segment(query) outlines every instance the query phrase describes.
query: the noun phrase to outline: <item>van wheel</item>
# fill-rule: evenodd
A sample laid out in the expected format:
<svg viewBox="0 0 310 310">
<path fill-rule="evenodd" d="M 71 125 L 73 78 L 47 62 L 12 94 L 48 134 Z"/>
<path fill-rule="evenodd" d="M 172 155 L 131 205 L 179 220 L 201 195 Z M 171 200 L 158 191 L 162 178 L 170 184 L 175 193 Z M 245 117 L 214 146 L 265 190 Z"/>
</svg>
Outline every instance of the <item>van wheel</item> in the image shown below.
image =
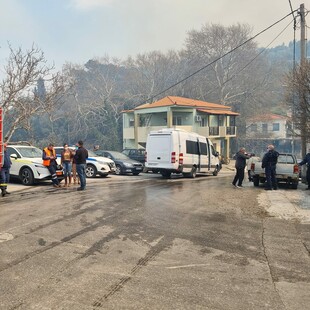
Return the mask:
<svg viewBox="0 0 310 310">
<path fill-rule="evenodd" d="M 213 176 L 217 176 L 219 171 L 220 171 L 219 167 L 216 167 L 214 171 L 213 172 Z"/>
<path fill-rule="evenodd" d="M 197 174 L 197 168 L 194 166 L 193 165 L 191 172 L 189 174 L 190 179 L 191 178 L 195 178 Z"/>
<path fill-rule="evenodd" d="M 162 176 L 167 179 L 169 179 L 171 176 L 171 172 L 165 171 L 161 171 Z"/>
</svg>

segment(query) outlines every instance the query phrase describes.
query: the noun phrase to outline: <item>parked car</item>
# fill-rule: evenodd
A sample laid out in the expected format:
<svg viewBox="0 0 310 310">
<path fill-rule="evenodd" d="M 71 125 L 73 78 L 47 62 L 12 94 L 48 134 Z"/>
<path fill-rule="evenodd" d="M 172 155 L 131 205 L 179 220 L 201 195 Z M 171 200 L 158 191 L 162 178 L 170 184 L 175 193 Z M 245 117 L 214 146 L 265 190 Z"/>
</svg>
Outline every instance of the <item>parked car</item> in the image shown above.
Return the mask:
<svg viewBox="0 0 310 310">
<path fill-rule="evenodd" d="M 134 160 L 138 161 L 144 164 L 145 162 L 145 149 L 125 149 L 121 152 L 130 158 Z"/>
<path fill-rule="evenodd" d="M 43 165 L 43 161 L 42 156 L 43 151 L 33 146 L 29 145 L 13 145 L 9 144 L 7 147 L 7 151 L 11 158 L 12 164 L 10 171 L 10 177 L 13 179 L 18 179 L 25 185 L 32 185 L 39 181 L 43 180 L 47 180 L 51 179 L 51 175 L 48 169 Z M 60 182 L 64 178 L 63 171 L 61 167 L 59 167 L 56 172 L 57 176 Z"/>
<path fill-rule="evenodd" d="M 143 165 L 142 163 L 129 158 L 129 157 L 122 153 L 114 151 L 109 151 L 100 150 L 96 151 L 96 154 L 109 158 L 114 161 L 116 165 L 116 169 L 115 173 L 118 175 L 123 174 L 127 174 L 132 173 L 133 175 L 137 175 L 143 171 Z"/>
<path fill-rule="evenodd" d="M 285 183 L 289 186 L 290 185 L 293 189 L 297 189 L 299 181 L 299 167 L 295 155 L 288 153 L 279 153 L 279 155 L 276 167 L 276 178 L 278 183 Z M 262 168 L 262 161 L 259 159 L 251 164 L 251 168 L 253 177 L 253 182 L 254 186 L 259 186 L 259 183 L 265 183 L 266 180 L 265 169 Z"/>
<path fill-rule="evenodd" d="M 100 177 L 105 177 L 111 173 L 115 173 L 116 168 L 115 165 L 114 161 L 108 158 L 104 157 L 102 157 L 89 150 L 88 151 L 88 158 L 86 161 L 86 177 L 89 178 L 93 178 L 97 175 L 102 176 Z M 61 155 L 62 150 L 63 152 L 63 147 L 54 147 L 58 159 L 59 158 L 60 160 Z M 75 145 L 74 146 L 69 148 L 73 149 L 76 149 Z"/>
</svg>

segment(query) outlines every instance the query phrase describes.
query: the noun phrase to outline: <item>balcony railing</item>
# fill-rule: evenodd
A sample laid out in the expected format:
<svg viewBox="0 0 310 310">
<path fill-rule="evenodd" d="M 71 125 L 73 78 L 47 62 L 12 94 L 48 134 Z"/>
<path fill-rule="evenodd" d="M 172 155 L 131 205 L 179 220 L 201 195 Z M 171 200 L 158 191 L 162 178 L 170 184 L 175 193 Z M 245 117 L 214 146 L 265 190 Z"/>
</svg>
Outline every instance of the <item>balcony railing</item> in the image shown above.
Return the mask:
<svg viewBox="0 0 310 310">
<path fill-rule="evenodd" d="M 219 127 L 209 127 L 209 135 L 212 136 L 218 136 L 219 134 Z"/>
<path fill-rule="evenodd" d="M 230 126 L 226 127 L 226 134 L 229 135 L 235 135 L 236 133 L 236 127 L 234 126 Z"/>
</svg>

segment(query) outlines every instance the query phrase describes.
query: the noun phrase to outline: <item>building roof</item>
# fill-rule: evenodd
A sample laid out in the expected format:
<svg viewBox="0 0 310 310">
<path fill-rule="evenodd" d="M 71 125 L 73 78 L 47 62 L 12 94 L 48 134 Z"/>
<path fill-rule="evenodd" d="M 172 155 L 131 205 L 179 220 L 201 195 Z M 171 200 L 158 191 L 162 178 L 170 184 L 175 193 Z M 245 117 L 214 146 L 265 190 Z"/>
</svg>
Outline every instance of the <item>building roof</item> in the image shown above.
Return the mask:
<svg viewBox="0 0 310 310">
<path fill-rule="evenodd" d="M 197 109 L 197 111 L 210 114 L 227 115 L 232 115 L 236 116 L 240 115 L 239 113 L 226 110 L 222 110 L 206 109 Z"/>
<path fill-rule="evenodd" d="M 134 109 L 137 110 L 151 108 L 157 107 L 174 106 L 191 107 L 195 107 L 206 108 L 216 110 L 221 110 L 221 112 L 224 110 L 230 111 L 232 107 L 221 105 L 222 104 L 211 103 L 203 101 L 188 98 L 173 96 L 167 96 L 153 103 L 147 103 L 139 106 Z"/>
<path fill-rule="evenodd" d="M 289 118 L 286 116 L 275 114 L 269 113 L 267 114 L 257 115 L 253 117 L 249 118 L 249 121 L 254 122 L 270 121 L 279 120 L 286 120 Z"/>
</svg>

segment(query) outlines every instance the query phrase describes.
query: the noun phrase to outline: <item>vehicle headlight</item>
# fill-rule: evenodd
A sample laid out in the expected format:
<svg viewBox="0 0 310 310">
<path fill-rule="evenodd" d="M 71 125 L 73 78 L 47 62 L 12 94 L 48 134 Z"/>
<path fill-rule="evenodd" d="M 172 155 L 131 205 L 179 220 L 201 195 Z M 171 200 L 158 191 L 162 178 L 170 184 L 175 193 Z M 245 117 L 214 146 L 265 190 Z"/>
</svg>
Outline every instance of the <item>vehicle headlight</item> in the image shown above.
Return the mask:
<svg viewBox="0 0 310 310">
<path fill-rule="evenodd" d="M 40 164 L 35 164 L 35 167 L 40 168 L 45 168 L 45 166 Z"/>
<path fill-rule="evenodd" d="M 124 162 L 124 165 L 127 167 L 132 167 L 134 166 L 130 163 Z"/>
</svg>

